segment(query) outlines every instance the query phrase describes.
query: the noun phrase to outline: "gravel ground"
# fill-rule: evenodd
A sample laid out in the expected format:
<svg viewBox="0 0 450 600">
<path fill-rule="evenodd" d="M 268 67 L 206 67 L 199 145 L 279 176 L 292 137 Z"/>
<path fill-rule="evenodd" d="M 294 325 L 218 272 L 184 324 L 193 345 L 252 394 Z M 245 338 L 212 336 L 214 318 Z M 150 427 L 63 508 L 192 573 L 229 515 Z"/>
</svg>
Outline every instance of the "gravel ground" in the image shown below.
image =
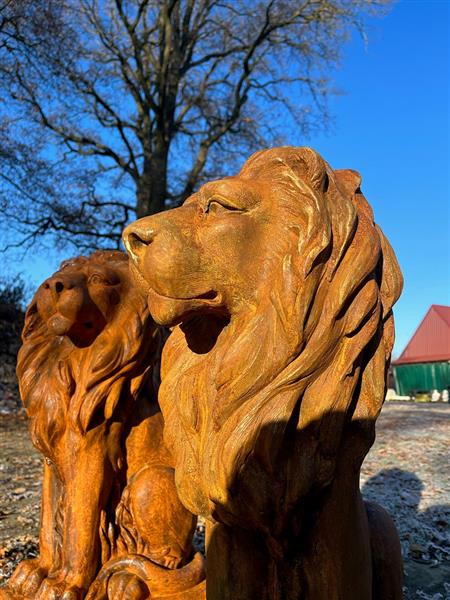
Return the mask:
<svg viewBox="0 0 450 600">
<path fill-rule="evenodd" d="M 377 438 L 363 465 L 361 483 L 363 493 L 366 498 L 377 502 L 389 511 L 395 522 L 400 535 L 404 560 L 406 580 L 405 600 L 420 598 L 426 600 L 450 600 L 450 404 L 417 403 L 386 403 L 377 424 Z"/>
<path fill-rule="evenodd" d="M 400 534 L 405 567 L 405 600 L 450 600 L 450 472 L 449 467 L 450 405 L 440 404 L 387 403 L 378 422 L 377 439 L 363 466 L 361 486 L 365 497 L 383 505 L 393 517 Z M 25 418 L 11 415 L 0 415 L 0 483 L 2 494 L 0 501 L 0 584 L 8 578 L 17 562 L 37 554 L 41 460 L 28 438 Z M 203 525 L 199 525 L 196 542 L 201 546 L 203 535 Z"/>
</svg>

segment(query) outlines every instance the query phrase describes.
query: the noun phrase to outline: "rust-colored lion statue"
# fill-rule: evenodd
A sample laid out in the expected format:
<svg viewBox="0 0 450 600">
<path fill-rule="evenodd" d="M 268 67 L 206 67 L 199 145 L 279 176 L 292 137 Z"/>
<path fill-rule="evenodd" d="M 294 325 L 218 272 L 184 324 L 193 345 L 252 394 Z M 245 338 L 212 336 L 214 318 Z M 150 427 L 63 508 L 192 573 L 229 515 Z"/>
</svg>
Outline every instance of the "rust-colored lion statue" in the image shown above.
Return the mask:
<svg viewBox="0 0 450 600">
<path fill-rule="evenodd" d="M 203 576 L 199 559 L 191 569 L 192 539 L 196 518 L 182 506 L 175 491 L 172 458 L 162 442 L 163 421 L 156 399 L 154 370 L 159 361 L 163 335 L 150 316 L 146 303 L 137 292 L 129 273 L 127 254 L 116 251 L 98 251 L 89 256 L 65 261 L 57 272 L 40 286 L 27 312 L 17 370 L 21 394 L 29 419 L 33 443 L 45 456 L 40 539 L 40 558 L 19 564 L 7 588 L 0 591 L 0 598 L 44 600 L 80 600 L 85 598 L 92 582 L 103 564 L 102 582 L 94 586 L 98 597 L 114 599 L 149 597 L 149 581 L 167 580 L 167 570 L 187 566 L 195 583 Z M 131 568 L 135 564 L 151 572 L 146 579 L 137 581 Z M 171 580 L 173 589 L 179 576 L 178 571 Z M 129 595 L 138 587 L 141 595 Z"/>
<path fill-rule="evenodd" d="M 124 240 L 132 259 L 136 280 L 147 296 L 150 311 L 157 322 L 174 328 L 163 351 L 159 400 L 166 424 L 165 439 L 174 454 L 177 487 L 181 500 L 190 511 L 207 517 L 207 600 L 269 599 L 338 600 L 400 600 L 402 572 L 398 538 L 390 518 L 378 505 L 364 505 L 359 489 L 359 468 L 374 439 L 374 425 L 384 400 L 387 368 L 394 340 L 392 307 L 401 292 L 402 277 L 392 249 L 374 221 L 370 207 L 361 192 L 359 174 L 347 170 L 335 171 L 310 148 L 281 147 L 255 153 L 236 176 L 208 183 L 177 209 L 139 220 L 125 229 Z"/>
</svg>

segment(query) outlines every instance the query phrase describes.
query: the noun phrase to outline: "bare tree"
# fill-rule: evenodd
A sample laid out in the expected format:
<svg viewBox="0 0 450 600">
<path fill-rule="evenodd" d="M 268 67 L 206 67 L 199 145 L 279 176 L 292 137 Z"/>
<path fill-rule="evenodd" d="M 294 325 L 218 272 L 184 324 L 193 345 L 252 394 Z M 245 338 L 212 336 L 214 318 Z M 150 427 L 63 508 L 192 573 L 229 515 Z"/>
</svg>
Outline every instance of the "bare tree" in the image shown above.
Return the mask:
<svg viewBox="0 0 450 600">
<path fill-rule="evenodd" d="M 364 12 L 380 12 L 389 0 L 8 0 L 0 8 L 0 97 L 0 132 L 4 141 L 0 145 L 0 209 L 12 225 L 20 220 L 18 244 L 48 234 L 82 245 L 119 243 L 121 228 L 132 218 L 160 211 L 185 199 L 204 178 L 225 173 L 252 150 L 280 141 L 288 123 L 294 136 L 327 123 L 327 96 L 332 90 L 325 71 L 339 61 L 340 50 L 351 29 L 362 27 Z"/>
</svg>

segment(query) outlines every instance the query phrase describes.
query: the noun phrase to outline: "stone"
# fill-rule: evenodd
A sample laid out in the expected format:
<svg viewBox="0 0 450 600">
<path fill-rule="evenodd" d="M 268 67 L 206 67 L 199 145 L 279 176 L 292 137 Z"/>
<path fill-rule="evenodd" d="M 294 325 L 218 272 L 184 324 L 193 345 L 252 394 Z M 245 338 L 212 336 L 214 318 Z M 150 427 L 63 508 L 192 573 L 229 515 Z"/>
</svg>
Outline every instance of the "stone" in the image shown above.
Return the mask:
<svg viewBox="0 0 450 600">
<path fill-rule="evenodd" d="M 375 422 L 385 399 L 387 370 L 394 339 L 392 307 L 402 291 L 402 277 L 396 258 L 360 189 L 361 177 L 352 170 L 334 170 L 310 148 L 281 147 L 254 153 L 236 176 L 207 183 L 180 207 L 136 221 L 125 229 L 124 242 L 132 260 L 132 272 L 156 322 L 173 329 L 163 349 L 159 403 L 165 420 L 164 439 L 173 454 L 177 492 L 188 512 L 206 517 L 207 600 L 400 600 L 402 596 L 402 568 L 399 540 L 391 519 L 381 507 L 363 502 L 359 489 L 359 474 L 362 461 L 375 439 Z"/>
</svg>

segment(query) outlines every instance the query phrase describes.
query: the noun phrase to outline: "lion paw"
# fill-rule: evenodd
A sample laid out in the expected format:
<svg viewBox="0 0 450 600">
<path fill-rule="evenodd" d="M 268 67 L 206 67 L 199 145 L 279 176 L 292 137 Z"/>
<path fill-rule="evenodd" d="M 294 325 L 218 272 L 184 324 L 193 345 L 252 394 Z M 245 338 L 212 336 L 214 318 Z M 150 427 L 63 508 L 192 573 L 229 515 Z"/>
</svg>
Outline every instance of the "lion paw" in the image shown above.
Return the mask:
<svg viewBox="0 0 450 600">
<path fill-rule="evenodd" d="M 131 574 L 126 573 L 122 574 L 118 573 L 118 574 L 113 575 L 108 583 L 107 594 L 108 600 L 144 600 L 149 598 L 149 591 L 146 585 L 137 577 Z"/>
<path fill-rule="evenodd" d="M 16 568 L 7 586 L 16 593 L 19 593 L 25 597 L 29 596 L 33 598 L 47 574 L 47 570 L 41 566 L 39 559 L 23 560 Z"/>
<path fill-rule="evenodd" d="M 183 561 L 183 555 L 182 551 L 178 548 L 171 547 L 169 546 L 165 546 L 156 550 L 152 550 L 148 549 L 146 553 L 151 560 L 155 563 L 162 566 L 172 570 L 180 567 Z"/>
<path fill-rule="evenodd" d="M 79 587 L 69 585 L 67 582 L 49 577 L 43 581 L 34 600 L 81 600 L 84 598 L 85 592 Z"/>
<path fill-rule="evenodd" d="M 159 562 L 164 566 L 169 569 L 175 569 L 181 564 L 182 560 L 179 556 L 174 556 L 169 554 L 161 559 Z"/>
</svg>

